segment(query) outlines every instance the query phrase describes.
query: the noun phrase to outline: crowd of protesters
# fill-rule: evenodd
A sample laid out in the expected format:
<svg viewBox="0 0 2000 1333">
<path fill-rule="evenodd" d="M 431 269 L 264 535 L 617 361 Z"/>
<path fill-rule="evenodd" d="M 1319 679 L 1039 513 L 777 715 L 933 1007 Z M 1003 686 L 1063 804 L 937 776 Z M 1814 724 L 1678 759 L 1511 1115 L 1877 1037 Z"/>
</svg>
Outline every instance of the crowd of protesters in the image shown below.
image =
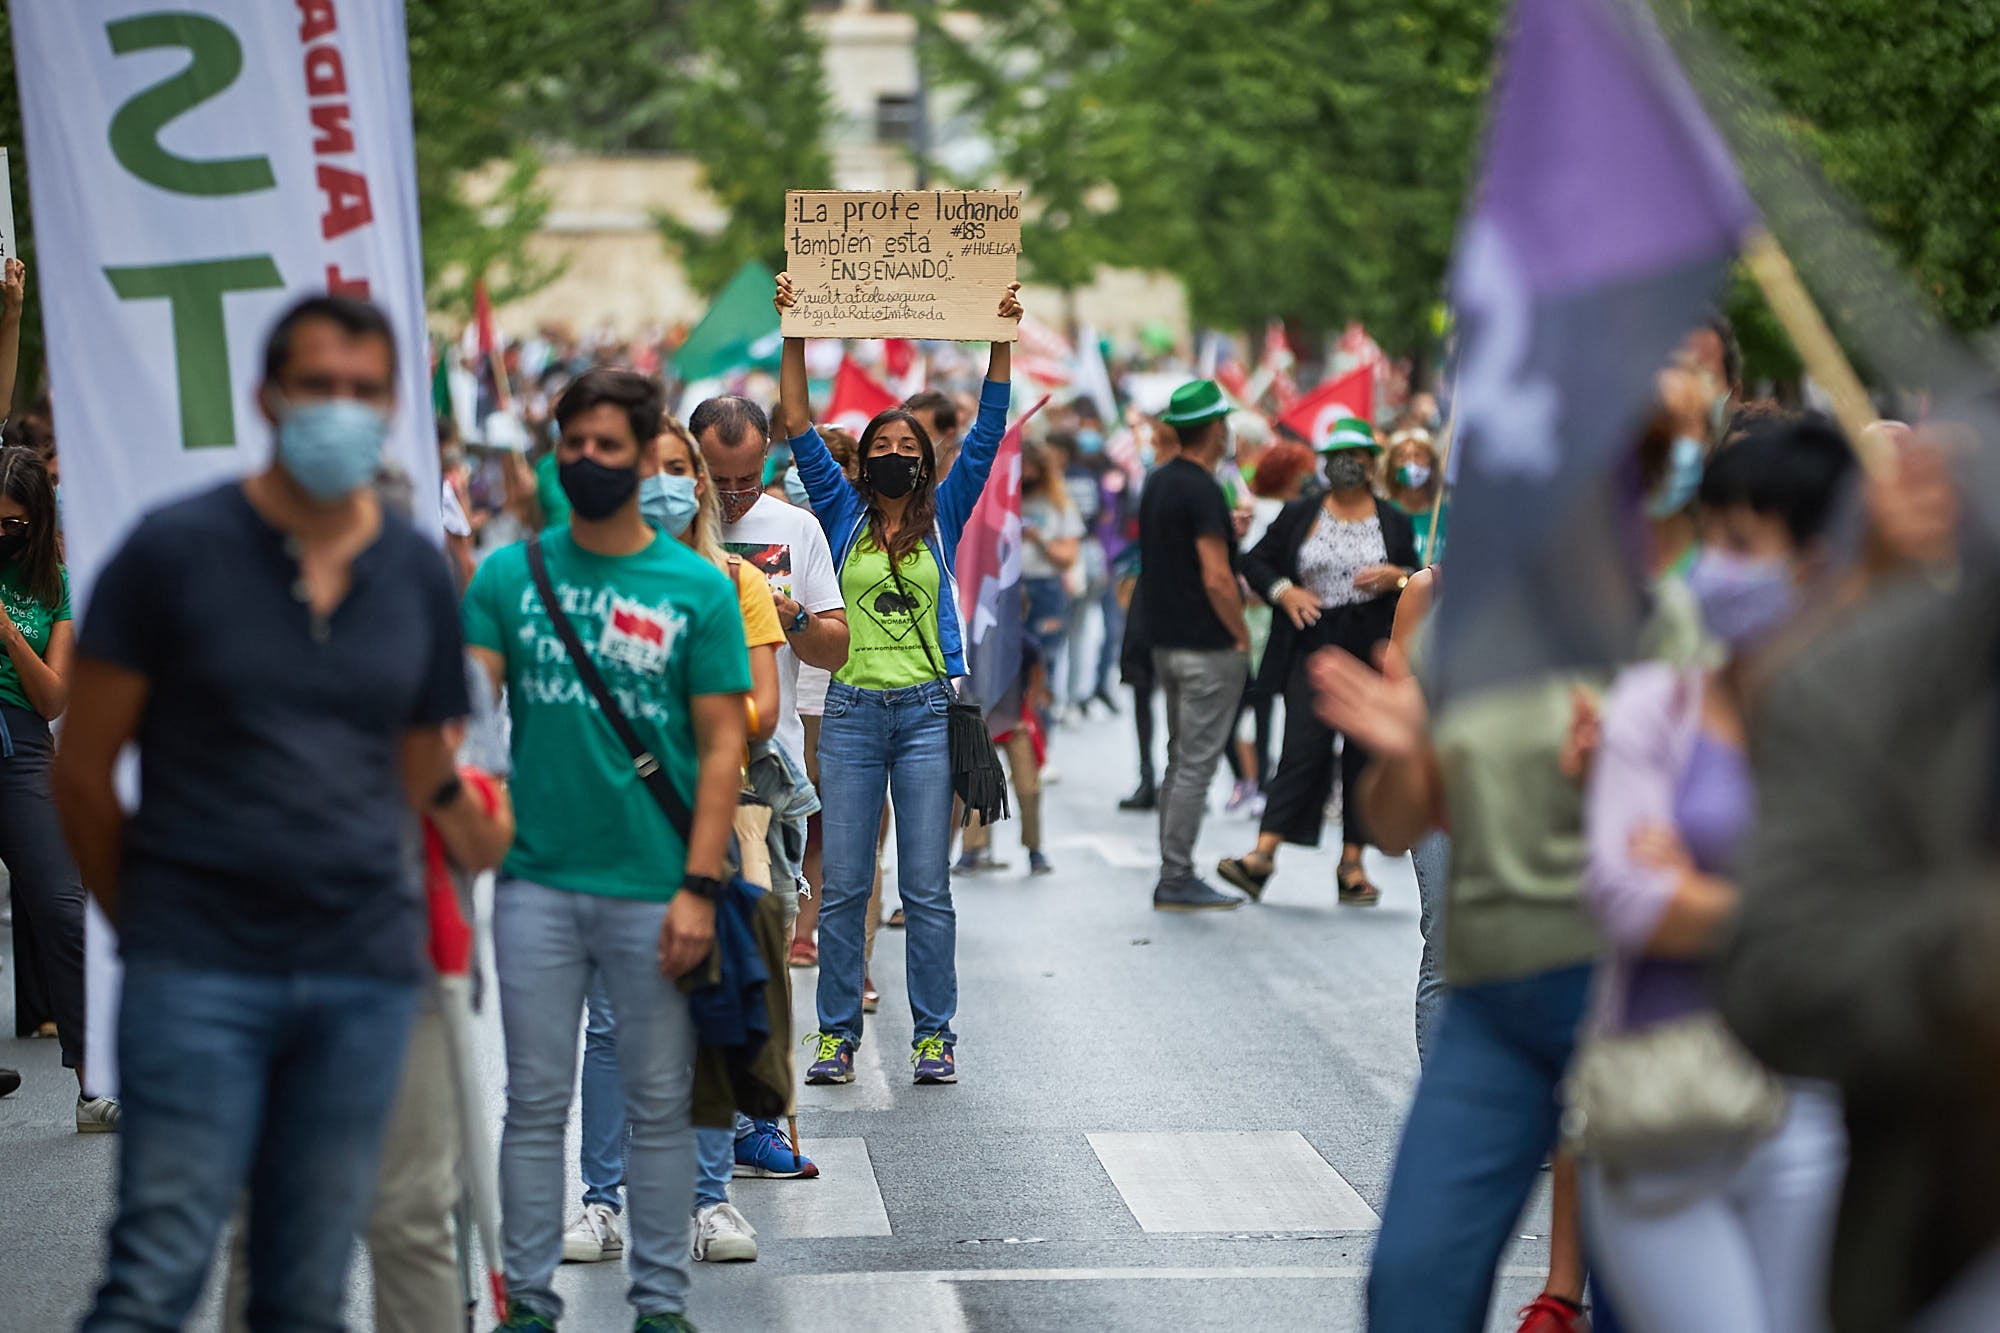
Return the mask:
<svg viewBox="0 0 2000 1333">
<path fill-rule="evenodd" d="M 78 1082 L 76 1129 L 120 1133 L 118 1210 L 89 1331 L 179 1327 L 234 1216 L 231 1327 L 286 1327 L 340 1307 L 354 1238 L 371 1246 L 380 1329 L 455 1327 L 466 1307 L 451 1216 L 460 1202 L 437 922 L 470 918 L 470 879 L 493 870 L 493 981 L 508 1063 L 498 1171 L 509 1331 L 555 1328 L 559 1263 L 626 1260 L 637 1330 L 685 1329 L 690 1263 L 755 1260 L 756 1227 L 729 1199 L 730 1178 L 818 1175 L 776 1107 L 696 1128 L 697 978 L 732 947 L 734 883 L 768 890 L 784 911 L 775 969 L 818 967 L 808 1084 L 847 1085 L 877 993 L 870 973 L 892 837 L 916 1084 L 957 1082 L 957 877 L 1003 869 L 966 797 L 954 709 L 969 660 L 957 555 L 1010 423 L 1012 345 L 996 342 L 975 393 L 922 392 L 852 434 L 813 423 L 804 342 L 788 338 L 773 394 L 712 396 L 677 420 L 644 342 L 613 357 L 539 338 L 501 366 L 559 390 L 524 413 L 547 447 L 473 460 L 442 430 L 444 559 L 382 453 L 395 402 L 395 331 L 366 301 L 322 296 L 296 305 L 269 335 L 258 402 L 273 441 L 267 468 L 148 514 L 105 567 L 76 632 L 61 549 L 53 431 L 44 408 L 9 424 L 0 462 L 0 857 L 11 877 L 18 1014 L 49 1020 Z M 1990 971 L 1990 562 L 1961 539 L 1954 482 L 1935 449 L 1895 422 L 1878 427 L 1894 461 L 1864 486 L 1854 447 L 1827 417 L 1743 399 L 1738 351 L 1719 316 L 1688 335 L 1631 436 L 1627 503 L 1649 578 L 1643 659 L 1615 672 L 1566 670 L 1433 701 L 1434 612 L 1451 594 L 1447 432 L 1421 394 L 1393 422 L 1343 417 L 1314 440 L 1283 438 L 1211 379 L 1187 381 L 1155 413 L 1107 423 L 1087 396 L 1055 407 L 1020 446 L 1019 713 L 995 720 L 1031 876 L 1053 871 L 1040 830 L 1051 735 L 1094 709 L 1133 716 L 1140 785 L 1119 806 L 1158 814 L 1157 911 L 1226 911 L 1262 901 L 1284 848 L 1341 840 L 1329 900 L 1358 909 L 1380 901 L 1363 855 L 1413 856 L 1425 943 L 1413 1008 L 1422 1069 L 1390 1181 L 1367 1289 L 1374 1330 L 1482 1328 L 1503 1249 L 1551 1156 L 1556 1218 L 1545 1290 L 1520 1314 L 1523 1332 L 1988 1328 L 2000 1315 Z M 120 1099 L 84 1084 L 84 890 L 121 938 Z M 1255 844 L 1202 876 L 1194 850 L 1226 760 L 1226 811 L 1256 819 Z M 0 285 L 0 365 L 11 371 L 25 273 L 11 261 Z M 583 1198 L 565 1199 L 564 1136 L 580 1066 Z M 127 811 L 114 770 L 136 742 L 143 797 Z"/>
</svg>

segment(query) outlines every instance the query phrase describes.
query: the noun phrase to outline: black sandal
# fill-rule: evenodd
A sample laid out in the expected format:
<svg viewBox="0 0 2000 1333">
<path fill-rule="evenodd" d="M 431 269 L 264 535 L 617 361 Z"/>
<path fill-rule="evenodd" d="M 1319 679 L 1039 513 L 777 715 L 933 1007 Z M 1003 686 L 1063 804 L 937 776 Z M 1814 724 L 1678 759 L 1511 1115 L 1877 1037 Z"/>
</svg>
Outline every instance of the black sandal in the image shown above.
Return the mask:
<svg viewBox="0 0 2000 1333">
<path fill-rule="evenodd" d="M 1217 873 L 1222 879 L 1243 892 L 1254 902 L 1260 901 L 1265 888 L 1275 872 L 1274 865 L 1260 873 L 1251 866 L 1253 854 L 1248 856 L 1224 859 L 1217 864 Z"/>
<path fill-rule="evenodd" d="M 1378 887 L 1369 882 L 1359 860 L 1342 860 L 1337 869 L 1336 876 L 1339 902 L 1344 905 L 1355 906 L 1373 906 L 1379 904 L 1380 892 Z"/>
</svg>

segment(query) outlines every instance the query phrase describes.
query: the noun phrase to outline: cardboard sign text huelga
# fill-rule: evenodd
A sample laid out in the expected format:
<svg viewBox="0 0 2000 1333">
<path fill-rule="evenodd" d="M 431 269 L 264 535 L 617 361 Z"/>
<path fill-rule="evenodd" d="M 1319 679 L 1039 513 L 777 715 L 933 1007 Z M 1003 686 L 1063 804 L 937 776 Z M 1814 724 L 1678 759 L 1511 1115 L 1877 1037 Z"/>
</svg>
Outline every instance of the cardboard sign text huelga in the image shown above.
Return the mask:
<svg viewBox="0 0 2000 1333">
<path fill-rule="evenodd" d="M 829 338 L 917 338 L 962 341 L 1013 341 L 1018 325 L 997 315 L 1006 285 L 1015 280 L 1020 244 L 1021 193 L 1010 191 L 790 191 L 786 201 L 786 253 L 798 300 L 781 322 L 785 336 Z"/>
</svg>

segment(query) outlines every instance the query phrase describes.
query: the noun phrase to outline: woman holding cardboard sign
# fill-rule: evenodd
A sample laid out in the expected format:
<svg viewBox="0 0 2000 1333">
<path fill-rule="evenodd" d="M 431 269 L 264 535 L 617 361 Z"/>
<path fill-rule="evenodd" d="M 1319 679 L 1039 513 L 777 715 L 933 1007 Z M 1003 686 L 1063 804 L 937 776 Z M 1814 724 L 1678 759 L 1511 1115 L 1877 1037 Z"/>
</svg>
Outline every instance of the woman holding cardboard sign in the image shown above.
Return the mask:
<svg viewBox="0 0 2000 1333">
<path fill-rule="evenodd" d="M 804 339 L 785 339 L 777 418 L 839 568 L 852 636 L 850 656 L 828 689 L 818 751 L 825 830 L 817 1003 L 820 1028 L 809 1084 L 848 1084 L 862 1027 L 864 920 L 874 872 L 877 832 L 886 798 L 895 797 L 899 888 L 906 915 L 907 978 L 914 1024 L 913 1057 L 916 1083 L 955 1083 L 955 916 L 948 882 L 953 769 L 947 717 L 955 697 L 949 679 L 966 675 L 953 576 L 958 541 L 985 484 L 1004 432 L 1010 393 L 1011 343 L 994 342 L 976 419 L 947 478 L 938 482 L 934 444 L 919 419 L 898 407 L 878 414 L 860 434 L 858 479 L 850 483 L 811 424 Z M 1023 312 L 1015 282 L 999 298 L 999 318 L 1018 321 Z M 780 274 L 774 302 L 782 315 L 796 301 L 792 279 Z"/>
</svg>

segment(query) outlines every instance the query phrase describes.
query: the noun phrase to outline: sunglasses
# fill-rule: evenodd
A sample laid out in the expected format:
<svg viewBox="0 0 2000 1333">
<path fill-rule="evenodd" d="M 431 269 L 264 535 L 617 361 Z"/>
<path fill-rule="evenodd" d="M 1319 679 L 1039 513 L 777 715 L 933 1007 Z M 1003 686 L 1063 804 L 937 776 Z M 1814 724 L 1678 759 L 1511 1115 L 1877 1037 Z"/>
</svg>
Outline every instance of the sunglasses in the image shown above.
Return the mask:
<svg viewBox="0 0 2000 1333">
<path fill-rule="evenodd" d="M 29 531 L 33 525 L 26 518 L 11 517 L 0 519 L 0 532 L 9 535 L 17 535 Z"/>
</svg>

